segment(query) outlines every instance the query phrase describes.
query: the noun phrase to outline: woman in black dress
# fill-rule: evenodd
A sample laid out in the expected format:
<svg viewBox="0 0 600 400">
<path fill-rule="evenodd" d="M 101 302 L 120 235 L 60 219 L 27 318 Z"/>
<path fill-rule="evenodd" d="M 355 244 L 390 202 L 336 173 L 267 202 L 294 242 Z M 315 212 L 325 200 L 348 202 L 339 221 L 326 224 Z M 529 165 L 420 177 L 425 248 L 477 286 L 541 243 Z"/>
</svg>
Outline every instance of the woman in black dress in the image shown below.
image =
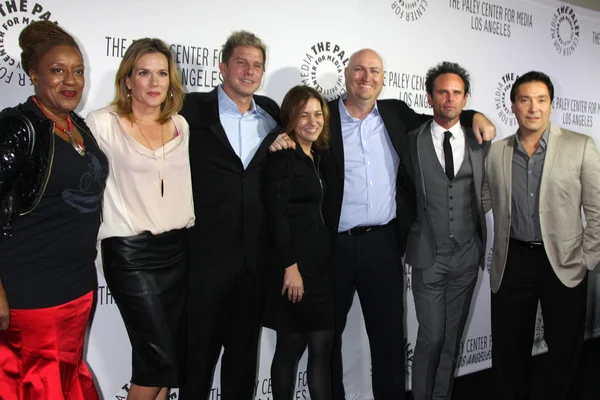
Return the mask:
<svg viewBox="0 0 600 400">
<path fill-rule="evenodd" d="M 313 400 L 327 400 L 332 398 L 330 360 L 333 338 L 334 318 L 333 295 L 328 266 L 330 245 L 322 214 L 321 205 L 325 189 L 319 170 L 319 156 L 313 149 L 326 149 L 329 135 L 327 105 L 320 93 L 309 86 L 296 86 L 287 93 L 282 103 L 281 118 L 283 128 L 296 143 L 296 149 L 285 150 L 270 154 L 266 172 L 267 212 L 271 235 L 272 257 L 264 325 L 277 331 L 277 344 L 271 368 L 273 400 L 291 400 L 294 386 L 294 373 L 300 358 L 308 345 L 308 358 L 307 375 L 310 394 Z"/>
</svg>

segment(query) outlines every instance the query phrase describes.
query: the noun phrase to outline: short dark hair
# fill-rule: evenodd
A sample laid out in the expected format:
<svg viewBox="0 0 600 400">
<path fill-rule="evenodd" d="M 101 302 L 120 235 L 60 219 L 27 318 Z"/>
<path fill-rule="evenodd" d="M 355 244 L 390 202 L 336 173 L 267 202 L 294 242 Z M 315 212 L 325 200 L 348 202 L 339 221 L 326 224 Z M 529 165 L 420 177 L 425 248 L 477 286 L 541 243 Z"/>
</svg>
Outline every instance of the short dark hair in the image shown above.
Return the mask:
<svg viewBox="0 0 600 400">
<path fill-rule="evenodd" d="M 40 61 L 47 52 L 58 46 L 69 46 L 75 48 L 81 55 L 81 51 L 75 39 L 68 33 L 56 24 L 48 21 L 43 20 L 32 22 L 22 30 L 19 36 L 19 45 L 22 49 L 21 58 L 21 65 L 26 74 L 29 75 L 31 69 L 36 69 Z"/>
<path fill-rule="evenodd" d="M 436 78 L 443 74 L 450 73 L 458 75 L 462 79 L 464 86 L 465 94 L 470 94 L 470 76 L 466 69 L 462 67 L 457 63 L 452 62 L 444 61 L 433 67 L 428 70 L 426 76 L 426 90 L 429 95 L 433 94 L 434 87 Z"/>
<path fill-rule="evenodd" d="M 529 71 L 516 79 L 511 89 L 510 96 L 511 101 L 513 104 L 516 100 L 516 97 L 518 89 L 521 85 L 525 83 L 536 82 L 540 82 L 545 84 L 549 92 L 551 103 L 553 102 L 554 94 L 554 87 L 551 80 L 548 75 L 542 72 L 536 71 Z"/>
<path fill-rule="evenodd" d="M 297 85 L 290 89 L 285 96 L 282 103 L 280 115 L 283 129 L 294 140 L 296 140 L 296 134 L 294 129 L 300 117 L 301 112 L 309 100 L 313 98 L 318 100 L 322 108 L 324 122 L 322 131 L 319 137 L 314 144 L 316 149 L 324 149 L 328 148 L 329 142 L 329 110 L 326 102 L 321 93 L 312 87 L 303 85 Z"/>
</svg>

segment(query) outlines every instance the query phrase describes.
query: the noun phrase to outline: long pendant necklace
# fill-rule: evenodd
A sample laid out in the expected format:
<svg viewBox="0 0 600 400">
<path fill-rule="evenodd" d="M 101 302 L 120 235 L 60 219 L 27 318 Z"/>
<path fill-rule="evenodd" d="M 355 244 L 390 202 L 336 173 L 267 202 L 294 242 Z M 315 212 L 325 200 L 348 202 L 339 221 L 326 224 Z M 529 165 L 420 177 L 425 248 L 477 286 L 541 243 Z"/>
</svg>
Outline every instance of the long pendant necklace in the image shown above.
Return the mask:
<svg viewBox="0 0 600 400">
<path fill-rule="evenodd" d="M 32 96 L 32 99 L 46 117 L 53 123 L 55 128 L 69 136 L 69 142 L 74 149 L 80 156 L 85 157 L 86 153 L 85 147 L 83 143 L 74 138 L 72 134 L 73 128 L 73 124 L 71 118 L 67 112 L 66 118 L 67 124 L 67 128 L 65 128 L 60 124 L 53 120 L 44 110 L 35 96 Z"/>
<path fill-rule="evenodd" d="M 166 173 L 166 166 L 165 147 L 164 136 L 163 132 L 164 128 L 164 124 L 161 124 L 161 138 L 162 144 L 163 166 L 163 171 L 162 176 L 159 168 L 158 173 L 158 178 L 159 178 L 161 198 L 164 197 L 164 177 Z M 141 127 L 134 118 L 134 121 L 139 130 L 147 144 L 150 149 L 153 149 L 149 142 Z"/>
</svg>

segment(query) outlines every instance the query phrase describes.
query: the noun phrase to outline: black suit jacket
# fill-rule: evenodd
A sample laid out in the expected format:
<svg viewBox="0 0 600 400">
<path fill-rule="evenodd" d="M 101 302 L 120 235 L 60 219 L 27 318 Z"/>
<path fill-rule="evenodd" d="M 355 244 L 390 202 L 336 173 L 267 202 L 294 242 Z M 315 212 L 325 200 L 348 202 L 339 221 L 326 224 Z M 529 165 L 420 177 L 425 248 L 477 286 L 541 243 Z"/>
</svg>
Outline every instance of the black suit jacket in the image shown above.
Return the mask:
<svg viewBox="0 0 600 400">
<path fill-rule="evenodd" d="M 277 136 L 275 132 L 270 133 L 262 142 L 246 170 L 230 144 L 219 118 L 217 89 L 207 93 L 187 93 L 181 115 L 185 117 L 190 127 L 189 153 L 195 214 L 196 218 L 195 226 L 190 230 L 190 266 L 192 274 L 211 275 L 230 274 L 239 271 L 243 266 L 254 272 L 261 272 L 264 268 L 268 242 L 262 196 L 263 173 L 269 146 Z M 267 97 L 255 95 L 253 100 L 279 124 L 279 108 L 275 102 Z"/>
<path fill-rule="evenodd" d="M 396 194 L 397 216 L 396 223 L 400 250 L 403 255 L 406 246 L 407 236 L 416 214 L 416 204 L 415 189 L 412 181 L 406 172 L 407 164 L 410 158 L 407 132 L 416 128 L 423 122 L 433 117 L 429 115 L 418 114 L 401 101 L 393 99 L 377 100 L 377 106 L 394 148 L 400 159 L 396 187 Z M 330 110 L 330 148 L 322 153 L 322 171 L 328 186 L 328 191 L 324 203 L 324 213 L 326 224 L 330 231 L 332 240 L 335 241 L 341 210 L 344 185 L 344 156 L 338 99 L 328 103 Z"/>
</svg>

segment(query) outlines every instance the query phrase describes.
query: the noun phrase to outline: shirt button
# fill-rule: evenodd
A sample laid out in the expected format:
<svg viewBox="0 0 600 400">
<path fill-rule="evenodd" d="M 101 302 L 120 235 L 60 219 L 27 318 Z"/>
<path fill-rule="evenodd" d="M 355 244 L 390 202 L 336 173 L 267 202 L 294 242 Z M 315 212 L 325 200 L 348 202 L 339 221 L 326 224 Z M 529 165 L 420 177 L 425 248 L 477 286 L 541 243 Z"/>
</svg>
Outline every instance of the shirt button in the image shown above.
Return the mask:
<svg viewBox="0 0 600 400">
<path fill-rule="evenodd" d="M 535 195 L 532 193 L 530 193 L 530 196 L 533 197 Z"/>
<path fill-rule="evenodd" d="M 450 190 L 453 186 L 451 185 L 449 185 Z"/>
<path fill-rule="evenodd" d="M 366 145 L 366 141 L 361 142 L 365 145 Z"/>
<path fill-rule="evenodd" d="M 367 165 L 370 165 L 370 161 L 367 161 Z"/>
<path fill-rule="evenodd" d="M 369 185 L 372 186 L 374 184 L 371 182 L 369 182 Z"/>
<path fill-rule="evenodd" d="M 452 211 L 453 209 L 453 207 L 450 207 L 449 210 Z"/>
<path fill-rule="evenodd" d="M 453 196 L 448 197 L 451 199 L 453 199 Z"/>
<path fill-rule="evenodd" d="M 372 204 L 369 204 L 369 207 L 372 208 Z"/>
<path fill-rule="evenodd" d="M 452 218 L 450 218 L 450 222 L 453 222 L 455 220 Z"/>
<path fill-rule="evenodd" d="M 531 174 L 532 172 L 532 170 L 528 170 L 528 173 Z"/>
</svg>

